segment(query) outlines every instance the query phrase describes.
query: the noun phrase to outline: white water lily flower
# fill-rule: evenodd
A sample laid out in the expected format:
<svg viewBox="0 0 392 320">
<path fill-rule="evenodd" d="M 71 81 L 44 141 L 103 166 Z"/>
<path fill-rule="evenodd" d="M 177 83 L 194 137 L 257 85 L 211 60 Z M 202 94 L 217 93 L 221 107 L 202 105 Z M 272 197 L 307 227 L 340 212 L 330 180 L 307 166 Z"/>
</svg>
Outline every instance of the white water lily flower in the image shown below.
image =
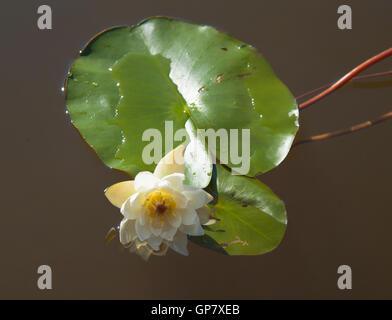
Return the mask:
<svg viewBox="0 0 392 320">
<path fill-rule="evenodd" d="M 118 183 L 106 189 L 105 194 L 111 203 L 120 208 L 124 217 L 120 225 L 120 242 L 146 259 L 152 254 L 159 255 L 164 255 L 169 247 L 181 254 L 188 255 L 187 246 L 187 235 L 196 236 L 204 236 L 204 231 L 201 225 L 211 223 L 210 216 L 210 209 L 206 205 L 214 198 L 202 189 L 184 185 L 184 171 L 185 167 L 183 157 L 185 147 L 181 145 L 168 153 L 158 164 L 154 172 L 141 172 L 137 174 L 134 181 L 126 181 Z"/>
</svg>

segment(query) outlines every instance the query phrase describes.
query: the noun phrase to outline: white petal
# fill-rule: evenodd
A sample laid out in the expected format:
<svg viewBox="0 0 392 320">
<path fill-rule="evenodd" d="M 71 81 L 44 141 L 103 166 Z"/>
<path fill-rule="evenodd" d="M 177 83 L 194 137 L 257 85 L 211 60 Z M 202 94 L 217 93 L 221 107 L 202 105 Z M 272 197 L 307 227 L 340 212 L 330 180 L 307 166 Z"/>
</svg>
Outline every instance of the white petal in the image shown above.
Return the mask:
<svg viewBox="0 0 392 320">
<path fill-rule="evenodd" d="M 138 237 L 140 241 L 143 241 L 147 239 L 151 236 L 151 233 L 150 228 L 145 225 L 141 225 L 139 219 L 137 219 L 135 225 L 135 230 Z"/>
<path fill-rule="evenodd" d="M 211 210 L 208 206 L 204 205 L 196 210 L 199 217 L 200 222 L 203 226 L 204 225 L 209 222 L 210 218 Z"/>
<path fill-rule="evenodd" d="M 183 182 L 185 178 L 185 175 L 180 173 L 173 173 L 163 178 L 162 181 L 164 181 L 168 182 L 168 186 L 173 189 L 177 191 L 182 191 L 183 189 Z"/>
<path fill-rule="evenodd" d="M 189 200 L 188 199 L 185 195 L 179 192 L 172 190 L 170 190 L 170 193 L 174 200 L 176 204 L 176 208 L 186 208 L 188 205 Z"/>
<path fill-rule="evenodd" d="M 175 214 L 181 215 L 182 219 L 182 224 L 189 225 L 193 224 L 198 217 L 196 210 L 191 207 L 190 207 L 183 209 L 179 209 L 175 210 Z"/>
<path fill-rule="evenodd" d="M 200 236 L 204 235 L 204 231 L 202 227 L 201 226 L 199 219 L 195 219 L 197 220 L 194 224 L 190 225 L 181 225 L 179 229 L 181 231 L 185 233 L 186 234 L 194 236 Z"/>
<path fill-rule="evenodd" d="M 120 210 L 124 217 L 128 219 L 136 219 L 139 215 L 141 213 L 142 207 L 143 194 L 139 193 L 134 193 L 129 199 L 124 202 Z"/>
<path fill-rule="evenodd" d="M 177 227 L 173 227 L 170 223 L 166 223 L 164 228 L 161 234 L 161 237 L 166 240 L 171 241 L 172 241 L 174 236 L 177 231 Z"/>
<path fill-rule="evenodd" d="M 134 183 L 134 187 L 137 192 L 142 191 L 143 191 L 154 188 L 159 184 L 160 180 L 150 172 L 146 171 L 142 172 L 141 172 L 136 175 Z"/>
<path fill-rule="evenodd" d="M 193 207 L 195 209 L 197 209 L 205 205 L 211 201 L 213 200 L 213 198 L 210 194 L 205 191 L 201 189 L 189 186 L 184 186 L 184 191 L 182 192 L 189 200 L 189 205 Z"/>
<path fill-rule="evenodd" d="M 148 217 L 145 213 L 145 209 L 143 208 L 141 208 L 139 214 L 138 213 L 137 218 L 140 224 L 144 226 L 148 226 L 149 228 L 150 224 L 150 219 Z"/>
<path fill-rule="evenodd" d="M 170 244 L 170 247 L 177 252 L 181 254 L 186 256 L 189 254 L 187 248 L 187 235 L 182 232 L 178 231 L 175 236 L 173 240 Z"/>
<path fill-rule="evenodd" d="M 137 235 L 136 236 L 135 225 L 135 220 L 123 219 L 120 224 L 120 242 L 123 244 L 127 244 L 131 242 L 136 239 Z"/>
<path fill-rule="evenodd" d="M 167 219 L 168 219 L 169 224 L 174 227 L 177 228 L 181 225 L 182 221 L 182 216 L 181 212 L 177 213 L 177 209 L 174 213 L 174 214 L 169 215 Z"/>
<path fill-rule="evenodd" d="M 185 145 L 181 145 L 171 151 L 162 158 L 157 165 L 154 172 L 154 175 L 159 178 L 162 178 L 173 173 L 184 173 L 185 169 L 184 159 L 183 157 L 185 149 Z"/>
<path fill-rule="evenodd" d="M 156 236 L 160 236 L 161 232 L 162 234 L 162 228 L 163 230 L 164 223 L 158 219 L 154 219 L 151 221 L 150 228 L 150 229 L 153 235 Z"/>
<path fill-rule="evenodd" d="M 160 189 L 163 191 L 165 191 L 171 195 L 176 204 L 176 208 L 184 208 L 188 206 L 189 199 L 188 201 L 188 199 L 184 194 L 173 189 L 168 187 L 161 187 Z"/>
<path fill-rule="evenodd" d="M 160 246 L 162 242 L 162 238 L 161 237 L 157 237 L 153 236 L 149 238 L 148 239 L 147 241 L 150 246 L 153 250 L 158 251 L 160 248 Z"/>
<path fill-rule="evenodd" d="M 134 181 L 122 181 L 124 182 L 117 183 L 109 187 L 104 191 L 105 195 L 111 203 L 119 208 L 121 208 L 122 205 L 131 195 L 135 193 L 134 185 Z"/>
</svg>

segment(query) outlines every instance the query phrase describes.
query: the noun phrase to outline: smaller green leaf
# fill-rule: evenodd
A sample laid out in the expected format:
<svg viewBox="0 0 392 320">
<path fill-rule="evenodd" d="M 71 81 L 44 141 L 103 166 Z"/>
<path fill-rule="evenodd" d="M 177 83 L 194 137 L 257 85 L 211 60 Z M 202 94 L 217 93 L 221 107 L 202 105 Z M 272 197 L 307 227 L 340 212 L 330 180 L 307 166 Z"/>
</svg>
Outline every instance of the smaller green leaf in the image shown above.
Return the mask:
<svg viewBox="0 0 392 320">
<path fill-rule="evenodd" d="M 263 212 L 269 215 L 279 222 L 285 224 L 287 223 L 286 210 L 283 201 L 279 199 L 279 197 L 273 193 L 271 189 L 257 179 L 244 176 L 232 175 L 230 171 L 226 170 L 223 166 L 217 164 L 218 184 L 218 189 L 219 195 L 226 198 L 235 200 L 237 203 L 254 207 Z"/>
<path fill-rule="evenodd" d="M 192 241 L 202 246 L 219 252 L 223 251 L 230 255 L 253 255 L 262 254 L 270 251 L 277 247 L 283 238 L 286 228 L 286 211 L 283 203 L 269 188 L 259 181 L 253 178 L 233 175 L 220 165 L 217 165 L 218 181 L 218 190 L 219 196 L 218 203 L 213 207 L 214 211 L 214 215 L 218 220 L 215 224 L 205 227 L 205 236 L 201 237 L 191 237 Z"/>
<path fill-rule="evenodd" d="M 208 151 L 205 140 L 197 131 L 197 129 L 191 120 L 192 119 L 188 119 L 185 125 L 186 130 L 188 134 L 190 141 L 185 151 L 184 157 L 185 165 L 185 184 L 191 185 L 200 188 L 204 188 L 208 186 L 211 180 L 212 172 L 212 161 L 210 153 Z"/>
</svg>

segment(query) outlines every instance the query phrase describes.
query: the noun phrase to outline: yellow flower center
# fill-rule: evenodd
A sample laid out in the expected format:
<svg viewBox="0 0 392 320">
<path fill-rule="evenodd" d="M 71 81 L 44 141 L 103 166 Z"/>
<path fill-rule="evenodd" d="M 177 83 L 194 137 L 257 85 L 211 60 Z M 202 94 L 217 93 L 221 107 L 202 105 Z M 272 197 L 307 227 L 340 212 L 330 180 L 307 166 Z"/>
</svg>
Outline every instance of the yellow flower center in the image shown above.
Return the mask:
<svg viewBox="0 0 392 320">
<path fill-rule="evenodd" d="M 144 206 L 147 210 L 148 217 L 152 219 L 158 218 L 163 222 L 167 216 L 174 213 L 174 209 L 176 208 L 176 204 L 171 194 L 165 191 L 157 189 L 153 191 L 148 194 L 146 199 L 144 202 Z"/>
</svg>

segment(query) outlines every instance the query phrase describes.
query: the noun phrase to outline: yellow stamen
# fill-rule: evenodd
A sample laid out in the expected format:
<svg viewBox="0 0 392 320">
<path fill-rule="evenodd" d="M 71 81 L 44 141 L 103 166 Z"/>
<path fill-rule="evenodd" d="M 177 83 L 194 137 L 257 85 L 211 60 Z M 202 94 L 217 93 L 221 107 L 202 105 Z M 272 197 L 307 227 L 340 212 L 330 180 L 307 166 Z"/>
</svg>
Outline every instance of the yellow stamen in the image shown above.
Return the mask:
<svg viewBox="0 0 392 320">
<path fill-rule="evenodd" d="M 146 199 L 144 202 L 144 206 L 147 210 L 148 215 L 150 219 L 158 218 L 161 222 L 165 221 L 166 217 L 171 214 L 174 214 L 174 209 L 176 208 L 176 204 L 171 194 L 163 190 L 159 189 L 153 191 L 148 194 Z"/>
</svg>

